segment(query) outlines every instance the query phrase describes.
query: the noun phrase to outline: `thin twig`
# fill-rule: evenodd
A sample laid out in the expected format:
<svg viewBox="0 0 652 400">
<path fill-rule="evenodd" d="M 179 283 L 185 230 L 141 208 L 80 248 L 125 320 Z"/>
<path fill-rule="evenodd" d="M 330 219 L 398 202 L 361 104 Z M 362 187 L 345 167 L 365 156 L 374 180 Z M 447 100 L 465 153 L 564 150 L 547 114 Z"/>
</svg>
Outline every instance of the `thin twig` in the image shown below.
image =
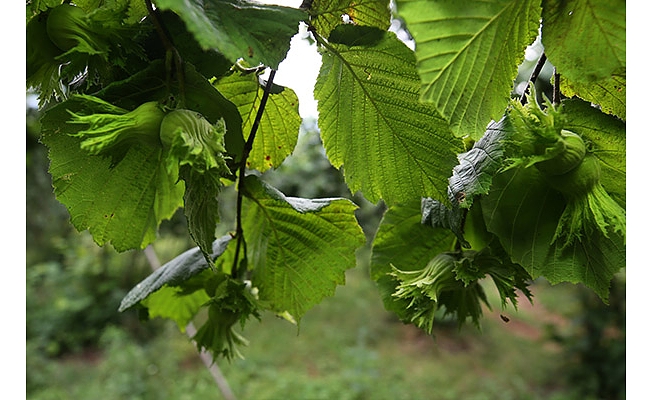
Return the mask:
<svg viewBox="0 0 652 400">
<path fill-rule="evenodd" d="M 183 66 L 183 62 L 172 40 L 169 32 L 163 22 L 158 11 L 154 9 L 151 0 L 144 0 L 149 14 L 156 30 L 165 48 L 167 53 L 173 55 L 179 86 L 179 91 L 180 101 L 183 106 L 185 103 L 185 76 Z"/>
<path fill-rule="evenodd" d="M 555 106 L 559 105 L 561 101 L 560 80 L 560 75 L 557 71 L 555 67 L 554 69 L 553 76 L 553 103 Z"/>
<path fill-rule="evenodd" d="M 235 279 L 238 270 L 237 266 L 240 252 L 243 246 L 246 254 L 246 244 L 243 237 L 242 220 L 242 206 L 244 187 L 244 181 L 247 159 L 253 147 L 253 144 L 258 127 L 262 118 L 267 101 L 273 85 L 273 80 L 277 71 L 272 69 L 268 78 L 255 119 L 252 125 L 251 130 L 244 147 L 242 157 L 240 161 L 238 176 L 238 184 L 236 208 L 236 230 L 235 235 L 237 239 L 235 253 L 231 274 Z"/>
<path fill-rule="evenodd" d="M 203 350 L 199 354 L 202 361 L 213 377 L 218 386 L 221 393 L 225 400 L 236 400 L 236 396 L 231 390 L 229 384 L 218 365 L 214 361 L 210 353 Z M 191 338 L 198 332 L 191 321 L 186 327 L 186 334 Z"/>
<path fill-rule="evenodd" d="M 236 400 L 236 398 L 220 368 L 214 361 L 210 353 L 202 349 L 199 353 L 200 358 L 213 377 L 224 399 L 229 400 Z M 155 271 L 162 266 L 157 256 L 153 247 L 150 245 L 143 250 L 151 269 Z M 186 335 L 192 340 L 197 331 L 192 322 L 190 322 L 186 327 Z"/>
<path fill-rule="evenodd" d="M 547 59 L 545 53 L 542 53 L 534 68 L 530 77 L 528 81 L 534 85 L 536 81 L 544 66 Z M 523 105 L 527 103 L 527 95 L 529 91 L 529 83 L 521 96 L 520 101 Z"/>
</svg>

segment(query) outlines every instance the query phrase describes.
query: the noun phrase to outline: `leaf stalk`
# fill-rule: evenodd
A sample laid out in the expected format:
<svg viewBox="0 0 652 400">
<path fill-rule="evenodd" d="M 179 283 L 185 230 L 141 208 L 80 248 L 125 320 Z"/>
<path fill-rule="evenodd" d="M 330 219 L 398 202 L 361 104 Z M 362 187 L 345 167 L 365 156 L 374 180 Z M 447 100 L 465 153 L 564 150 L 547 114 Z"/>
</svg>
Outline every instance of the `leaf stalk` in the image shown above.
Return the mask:
<svg viewBox="0 0 652 400">
<path fill-rule="evenodd" d="M 179 86 L 179 90 L 180 102 L 183 107 L 185 104 L 185 91 L 183 61 L 172 40 L 169 32 L 166 28 L 159 14 L 158 10 L 154 9 L 151 0 L 145 0 L 146 7 L 151 18 L 153 24 L 166 50 L 166 70 L 170 71 L 171 58 L 173 59 L 177 75 Z M 169 75 L 168 77 L 168 88 L 169 86 Z"/>
<path fill-rule="evenodd" d="M 542 53 L 535 66 L 528 81 L 533 85 L 534 85 L 544 66 L 547 60 L 547 56 L 543 53 Z M 527 97 L 529 90 L 530 85 L 528 84 L 520 98 L 521 105 L 525 105 L 527 102 Z"/>
</svg>

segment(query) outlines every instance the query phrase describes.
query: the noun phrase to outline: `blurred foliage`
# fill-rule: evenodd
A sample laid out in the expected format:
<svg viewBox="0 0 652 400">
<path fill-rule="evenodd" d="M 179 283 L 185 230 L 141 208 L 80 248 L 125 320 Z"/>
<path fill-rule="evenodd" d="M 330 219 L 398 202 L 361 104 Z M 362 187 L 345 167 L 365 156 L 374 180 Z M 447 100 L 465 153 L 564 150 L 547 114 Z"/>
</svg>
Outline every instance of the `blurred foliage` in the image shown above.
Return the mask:
<svg viewBox="0 0 652 400">
<path fill-rule="evenodd" d="M 52 246 L 58 250 L 50 255 L 55 260 L 29 265 L 26 272 L 27 286 L 26 310 L 27 314 L 27 340 L 32 342 L 49 356 L 56 356 L 73 351 L 79 351 L 87 346 L 96 345 L 104 329 L 109 325 L 124 325 L 136 334 L 148 336 L 146 331 L 152 331 L 155 327 L 140 323 L 135 316 L 128 314 L 119 314 L 117 310 L 121 300 L 131 288 L 149 273 L 149 267 L 143 255 L 137 252 L 118 254 L 110 248 L 96 246 L 88 234 L 70 236 L 70 238 L 52 237 Z"/>
<path fill-rule="evenodd" d="M 35 97 L 28 94 L 27 98 L 26 119 L 26 223 L 27 265 L 53 260 L 52 255 L 57 253 L 51 239 L 55 237 L 66 237 L 75 232 L 69 221 L 69 216 L 64 206 L 55 200 L 52 192 L 51 179 L 47 172 L 48 166 L 47 149 L 39 143 L 40 129 L 39 120 L 40 114 L 31 102 L 36 102 Z"/>
<path fill-rule="evenodd" d="M 189 400 L 197 398 L 215 398 L 216 386 L 210 374 L 201 363 L 192 345 L 181 335 L 173 324 L 166 324 L 152 339 L 142 343 L 133 340 L 132 336 L 121 327 L 113 326 L 107 327 L 102 334 L 97 346 L 94 350 L 66 357 L 56 361 L 49 360 L 28 346 L 27 356 L 29 376 L 32 384 L 28 386 L 28 398 L 32 400 L 77 399 L 131 399 L 135 400 L 156 399 L 170 399 Z"/>
<path fill-rule="evenodd" d="M 624 276 L 618 275 L 611 282 L 609 305 L 605 305 L 594 293 L 580 286 L 573 292 L 582 306 L 574 316 L 571 329 L 564 331 L 550 326 L 550 338 L 562 346 L 565 362 L 562 367 L 568 384 L 573 390 L 578 399 L 597 400 L 612 400 L 625 399 L 626 361 L 626 286 Z"/>
</svg>

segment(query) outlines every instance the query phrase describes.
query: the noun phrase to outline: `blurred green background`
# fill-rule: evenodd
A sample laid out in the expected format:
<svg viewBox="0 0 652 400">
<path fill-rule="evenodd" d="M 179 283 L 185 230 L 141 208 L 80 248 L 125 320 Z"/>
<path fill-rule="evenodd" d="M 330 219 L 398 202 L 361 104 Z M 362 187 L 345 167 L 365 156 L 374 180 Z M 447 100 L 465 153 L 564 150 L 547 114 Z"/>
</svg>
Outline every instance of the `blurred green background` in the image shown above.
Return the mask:
<svg viewBox="0 0 652 400">
<path fill-rule="evenodd" d="M 217 361 L 237 399 L 473 399 L 625 399 L 625 272 L 615 277 L 609 307 L 583 286 L 563 285 L 551 286 L 544 281 L 533 282 L 534 304 L 521 300 L 518 311 L 500 309 L 500 303 L 489 285 L 486 289 L 495 310 L 485 310 L 481 333 L 470 325 L 458 330 L 455 321 L 441 320 L 430 337 L 386 312 L 368 272 L 369 247 L 359 249 L 357 266 L 347 272 L 347 284 L 338 288 L 336 294 L 309 311 L 297 327 L 270 314 L 259 321 L 251 320 L 243 332 L 251 345 L 243 350 L 245 360 Z M 47 169 L 47 151 L 39 142 L 38 112 L 27 103 L 27 187 L 26 325 L 27 399 L 179 399 L 222 398 L 208 369 L 203 365 L 192 342 L 172 322 L 158 319 L 141 323 L 135 311 L 117 312 L 122 297 L 152 271 L 143 252 L 116 253 L 110 246 L 98 247 L 87 232 L 78 233 L 71 227 L 66 209 L 54 199 Z M 373 235 L 384 209 L 348 192 L 340 174 L 325 157 L 315 120 L 305 119 L 295 153 L 277 170 L 266 174 L 264 178 L 287 195 L 306 197 L 348 196 L 360 206 L 357 216 L 369 239 Z M 164 263 L 193 245 L 187 233 L 182 212 L 162 225 L 159 239 L 152 247 Z M 519 81 L 526 80 L 537 57 L 533 55 L 522 66 Z M 551 69 L 545 69 L 538 82 L 542 92 L 549 88 Z M 234 217 L 225 206 L 221 217 L 227 223 Z M 223 204 L 228 204 L 234 194 L 225 190 Z"/>
</svg>

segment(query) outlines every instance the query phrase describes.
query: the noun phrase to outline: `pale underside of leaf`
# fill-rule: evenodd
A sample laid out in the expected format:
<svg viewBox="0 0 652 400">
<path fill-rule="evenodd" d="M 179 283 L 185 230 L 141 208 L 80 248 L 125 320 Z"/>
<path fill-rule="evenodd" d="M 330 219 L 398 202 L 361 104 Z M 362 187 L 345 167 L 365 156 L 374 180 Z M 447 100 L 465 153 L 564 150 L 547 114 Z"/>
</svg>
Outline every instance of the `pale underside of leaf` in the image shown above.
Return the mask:
<svg viewBox="0 0 652 400">
<path fill-rule="evenodd" d="M 121 312 L 135 305 L 166 285 L 177 285 L 209 268 L 209 264 L 198 246 L 179 255 L 159 268 L 138 284 L 123 298 L 119 310 Z M 219 257 L 226 249 L 228 244 L 232 238 L 229 234 L 214 241 L 212 245 L 212 249 L 211 260 Z"/>
<path fill-rule="evenodd" d="M 524 49 L 537 37 L 540 14 L 538 2 L 517 0 L 475 1 L 399 0 L 397 4 L 399 15 L 405 19 L 408 28 L 416 42 L 416 55 L 421 84 L 421 99 L 433 103 L 445 118 L 449 119 L 455 135 L 479 139 L 490 121 L 499 119 L 507 104 L 520 63 L 524 56 Z"/>
<path fill-rule="evenodd" d="M 487 194 L 491 187 L 492 178 L 503 165 L 503 158 L 504 148 L 503 141 L 510 129 L 507 118 L 503 118 L 497 122 L 491 121 L 484 136 L 474 144 L 473 148 L 466 152 L 458 155 L 459 165 L 455 166 L 452 175 L 449 179 L 449 192 L 452 203 L 464 208 L 469 208 L 473 202 L 474 196 Z"/>
</svg>

